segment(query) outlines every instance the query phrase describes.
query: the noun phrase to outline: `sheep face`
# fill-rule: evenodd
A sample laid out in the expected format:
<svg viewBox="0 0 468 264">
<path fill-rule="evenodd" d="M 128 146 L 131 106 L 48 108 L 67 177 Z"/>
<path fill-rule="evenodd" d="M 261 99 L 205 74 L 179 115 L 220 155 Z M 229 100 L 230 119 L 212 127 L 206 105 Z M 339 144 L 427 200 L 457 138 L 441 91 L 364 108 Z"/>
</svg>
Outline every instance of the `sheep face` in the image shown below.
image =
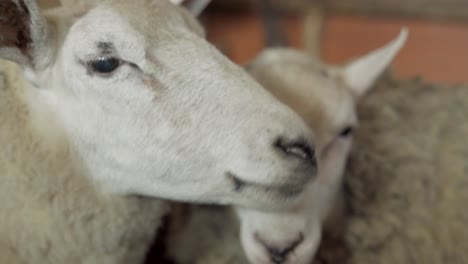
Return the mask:
<svg viewBox="0 0 468 264">
<path fill-rule="evenodd" d="M 358 99 L 370 88 L 377 77 L 391 62 L 406 39 L 406 31 L 402 31 L 399 37 L 386 46 L 367 55 L 344 67 L 327 66 L 317 60 L 310 58 L 304 53 L 289 49 L 271 49 L 264 52 L 247 67 L 249 71 L 259 82 L 284 103 L 288 105 L 302 117 L 315 133 L 319 174 L 317 178 L 308 184 L 300 205 L 280 213 L 259 211 L 241 208 L 236 209 L 241 223 L 241 241 L 247 256 L 252 263 L 289 263 L 300 264 L 310 263 L 320 243 L 323 223 L 329 215 L 341 186 L 343 172 L 351 146 L 353 131 L 357 125 L 355 106 Z"/>
<path fill-rule="evenodd" d="M 230 62 L 205 40 L 202 28 L 186 10 L 167 1 L 128 0 L 95 1 L 83 10 L 74 10 L 70 13 L 55 9 L 44 19 L 33 0 L 2 0 L 0 4 L 1 15 L 10 16 L 7 20 L 0 20 L 0 30 L 5 33 L 0 40 L 0 57 L 12 60 L 22 65 L 29 84 L 27 91 L 36 120 L 47 118 L 52 122 L 37 122 L 48 132 L 61 128 L 92 181 L 107 192 L 124 195 L 141 195 L 185 201 L 238 205 L 266 209 L 280 209 L 297 202 L 307 182 L 316 176 L 316 164 L 312 132 L 298 115 L 266 91 L 241 68 Z"/>
</svg>

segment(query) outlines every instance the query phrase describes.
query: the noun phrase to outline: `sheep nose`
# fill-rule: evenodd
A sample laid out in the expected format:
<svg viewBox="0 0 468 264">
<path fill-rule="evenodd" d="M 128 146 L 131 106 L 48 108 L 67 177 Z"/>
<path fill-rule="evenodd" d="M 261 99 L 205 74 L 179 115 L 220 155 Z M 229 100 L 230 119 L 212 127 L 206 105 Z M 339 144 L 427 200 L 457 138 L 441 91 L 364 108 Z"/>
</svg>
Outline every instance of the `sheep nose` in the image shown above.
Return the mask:
<svg viewBox="0 0 468 264">
<path fill-rule="evenodd" d="M 287 254 L 284 252 L 278 249 L 274 248 L 267 248 L 270 258 L 271 261 L 275 264 L 282 264 L 286 260 Z"/>
<path fill-rule="evenodd" d="M 316 160 L 314 148 L 304 140 L 300 140 L 288 141 L 282 137 L 278 137 L 274 143 L 274 147 L 278 150 L 284 154 L 304 160 L 312 163 L 315 167 L 317 162 Z"/>
<path fill-rule="evenodd" d="M 302 233 L 300 233 L 298 238 L 285 247 L 282 248 L 269 245 L 268 243 L 263 240 L 256 233 L 255 236 L 256 240 L 265 248 L 268 253 L 269 256 L 272 263 L 276 264 L 280 264 L 284 263 L 287 259 L 288 255 L 296 249 L 298 245 L 300 245 L 304 239 L 304 237 Z"/>
</svg>

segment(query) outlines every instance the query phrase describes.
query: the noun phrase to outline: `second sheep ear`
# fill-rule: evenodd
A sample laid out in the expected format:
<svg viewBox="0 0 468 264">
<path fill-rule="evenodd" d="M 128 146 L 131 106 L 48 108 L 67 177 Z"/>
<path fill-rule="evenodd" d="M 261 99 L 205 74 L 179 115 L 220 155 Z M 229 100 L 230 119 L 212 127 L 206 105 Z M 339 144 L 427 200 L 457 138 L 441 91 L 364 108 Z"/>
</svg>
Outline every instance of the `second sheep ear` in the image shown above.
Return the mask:
<svg viewBox="0 0 468 264">
<path fill-rule="evenodd" d="M 344 71 L 342 76 L 345 82 L 355 95 L 359 97 L 365 94 L 379 76 L 391 63 L 403 46 L 407 38 L 408 32 L 406 28 L 403 28 L 398 37 L 385 46 L 369 53 L 345 66 Z"/>
</svg>

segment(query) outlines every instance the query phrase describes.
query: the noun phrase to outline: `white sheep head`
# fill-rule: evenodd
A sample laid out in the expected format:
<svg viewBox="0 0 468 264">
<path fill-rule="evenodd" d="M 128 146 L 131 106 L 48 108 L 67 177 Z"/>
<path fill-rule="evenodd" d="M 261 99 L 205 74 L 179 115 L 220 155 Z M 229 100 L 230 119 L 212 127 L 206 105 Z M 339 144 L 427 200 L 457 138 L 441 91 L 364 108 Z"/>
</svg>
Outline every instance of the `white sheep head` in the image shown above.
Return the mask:
<svg viewBox="0 0 468 264">
<path fill-rule="evenodd" d="M 11 60 L 23 66 L 27 83 L 27 101 L 36 126 L 51 138 L 62 133 L 93 183 L 105 193 L 123 195 L 137 195 L 203 203 L 233 204 L 264 209 L 281 209 L 295 203 L 304 189 L 304 184 L 316 176 L 313 134 L 300 117 L 266 91 L 240 67 L 231 62 L 206 41 L 200 24 L 184 9 L 166 0 L 123 0 L 89 1 L 77 10 L 64 6 L 42 15 L 34 0 L 1 0 L 0 5 L 0 58 Z"/>
<path fill-rule="evenodd" d="M 329 215 L 341 187 L 343 171 L 351 146 L 353 129 L 357 126 L 356 103 L 372 86 L 377 77 L 386 69 L 403 45 L 407 36 L 407 31 L 403 29 L 398 37 L 387 45 L 360 58 L 343 67 L 330 66 L 308 57 L 305 53 L 288 49 L 271 49 L 264 52 L 247 67 L 252 75 L 265 87 L 278 98 L 297 112 L 306 122 L 316 135 L 316 145 L 319 173 L 318 177 L 308 184 L 300 205 L 281 212 L 270 212 L 239 208 L 237 210 L 241 225 L 241 241 L 247 256 L 253 264 L 310 264 L 321 241 L 323 223 Z"/>
</svg>

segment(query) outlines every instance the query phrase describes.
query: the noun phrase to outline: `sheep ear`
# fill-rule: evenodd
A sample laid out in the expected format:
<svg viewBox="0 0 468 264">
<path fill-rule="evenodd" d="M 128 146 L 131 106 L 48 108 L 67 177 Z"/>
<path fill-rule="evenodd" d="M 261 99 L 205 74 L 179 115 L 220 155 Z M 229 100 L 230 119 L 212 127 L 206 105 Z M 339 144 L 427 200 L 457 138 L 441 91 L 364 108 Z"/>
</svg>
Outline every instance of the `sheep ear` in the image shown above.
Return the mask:
<svg viewBox="0 0 468 264">
<path fill-rule="evenodd" d="M 171 0 L 171 2 L 178 5 L 182 5 L 186 7 L 194 16 L 199 16 L 205 9 L 211 1 L 212 0 Z"/>
<path fill-rule="evenodd" d="M 38 57 L 44 55 L 47 44 L 48 31 L 46 27 L 46 23 L 40 12 L 35 0 L 0 0 L 0 58 L 10 60 L 22 65 L 27 66 L 35 67 L 38 62 Z"/>
<path fill-rule="evenodd" d="M 385 46 L 369 53 L 347 65 L 344 69 L 343 76 L 342 76 L 346 84 L 352 89 L 353 93 L 359 97 L 366 93 L 372 86 L 381 73 L 390 65 L 392 61 L 404 44 L 407 38 L 408 32 L 406 28 L 403 28 L 398 37 Z"/>
</svg>

